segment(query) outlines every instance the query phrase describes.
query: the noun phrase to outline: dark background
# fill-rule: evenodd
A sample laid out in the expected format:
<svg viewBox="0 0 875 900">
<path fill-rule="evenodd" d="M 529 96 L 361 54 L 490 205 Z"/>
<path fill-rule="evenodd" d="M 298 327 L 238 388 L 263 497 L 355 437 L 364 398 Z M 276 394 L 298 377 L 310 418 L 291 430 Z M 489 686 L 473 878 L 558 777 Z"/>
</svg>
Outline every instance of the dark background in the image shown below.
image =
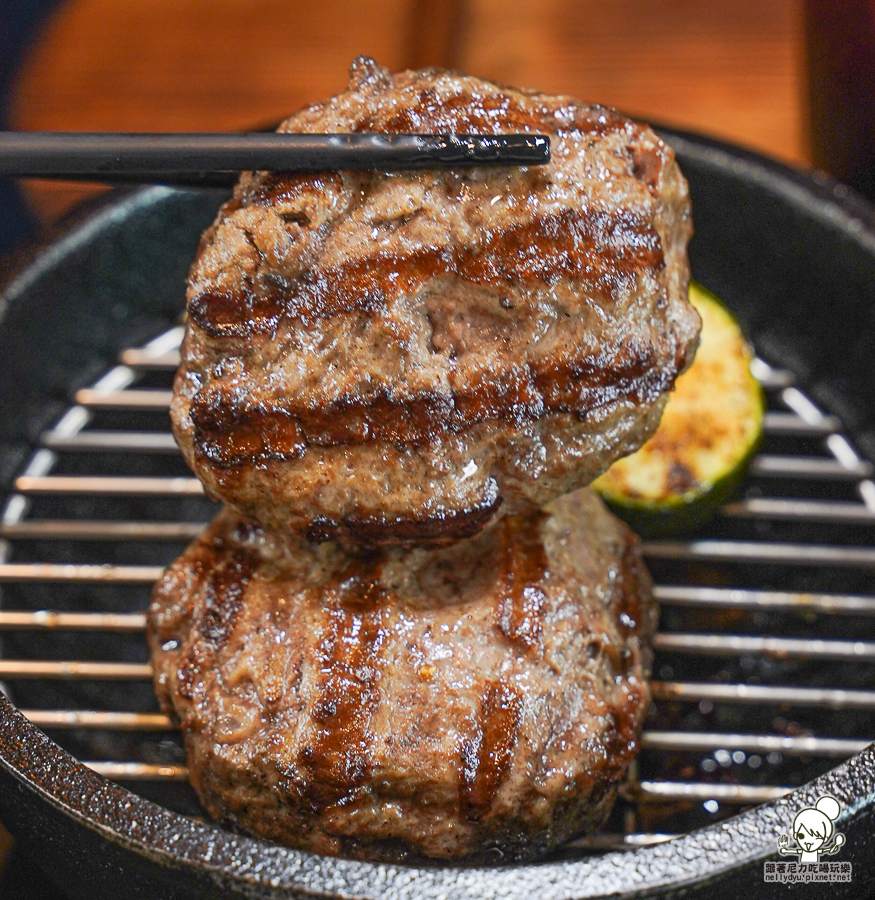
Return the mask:
<svg viewBox="0 0 875 900">
<path fill-rule="evenodd" d="M 367 52 L 392 69 L 426 65 L 450 67 L 511 84 L 541 88 L 615 106 L 641 118 L 726 139 L 795 164 L 824 166 L 857 186 L 871 186 L 860 174 L 872 156 L 875 127 L 875 0 L 413 0 L 332 0 L 319 4 L 297 0 L 0 0 L 0 111 L 4 126 L 22 130 L 215 131 L 247 129 L 278 121 L 302 105 L 341 91 L 350 59 Z M 73 184 L 23 183 L 15 201 L 7 184 L 0 202 L 0 246 L 51 227 L 74 202 L 96 189 Z"/>
</svg>

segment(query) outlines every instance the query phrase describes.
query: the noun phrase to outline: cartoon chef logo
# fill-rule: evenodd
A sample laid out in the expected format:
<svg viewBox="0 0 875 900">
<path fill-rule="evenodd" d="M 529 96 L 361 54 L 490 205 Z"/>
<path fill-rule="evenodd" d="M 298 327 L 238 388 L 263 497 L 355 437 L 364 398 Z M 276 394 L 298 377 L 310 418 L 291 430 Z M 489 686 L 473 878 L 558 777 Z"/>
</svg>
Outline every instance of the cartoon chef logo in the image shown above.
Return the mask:
<svg viewBox="0 0 875 900">
<path fill-rule="evenodd" d="M 837 800 L 829 795 L 819 798 L 815 806 L 802 809 L 795 817 L 792 828 L 793 843 L 787 834 L 780 835 L 778 841 L 778 853 L 783 856 L 790 855 L 797 855 L 800 863 L 818 863 L 820 856 L 835 854 L 845 843 L 844 834 L 834 834 L 834 820 L 839 816 L 840 806 Z"/>
</svg>

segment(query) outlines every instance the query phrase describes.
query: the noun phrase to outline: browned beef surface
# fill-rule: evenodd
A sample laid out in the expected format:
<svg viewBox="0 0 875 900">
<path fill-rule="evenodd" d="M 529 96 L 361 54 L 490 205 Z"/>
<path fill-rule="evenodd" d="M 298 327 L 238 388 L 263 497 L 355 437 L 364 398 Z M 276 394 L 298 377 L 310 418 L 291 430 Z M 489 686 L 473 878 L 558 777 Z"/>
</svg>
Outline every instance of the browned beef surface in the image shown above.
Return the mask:
<svg viewBox="0 0 875 900">
<path fill-rule="evenodd" d="M 544 512 L 506 518 L 476 538 L 433 549 L 389 548 L 357 556 L 333 542 L 314 544 L 272 537 L 226 510 L 168 571 L 156 587 L 149 613 L 149 637 L 159 699 L 184 730 L 192 781 L 208 812 L 238 828 L 296 847 L 373 859 L 434 859 L 501 860 L 530 858 L 602 823 L 613 802 L 617 785 L 634 753 L 649 700 L 647 678 L 656 611 L 634 537 L 589 491 L 563 496 Z"/>
<path fill-rule="evenodd" d="M 670 150 L 651 130 L 605 108 L 435 70 L 390 74 L 363 58 L 353 63 L 349 91 L 294 115 L 279 130 L 297 132 L 540 132 L 552 136 L 552 161 L 548 166 L 397 173 L 246 174 L 204 237 L 188 283 L 189 324 L 172 407 L 173 427 L 185 457 L 211 494 L 274 530 L 371 544 L 446 540 L 477 533 L 502 513 L 515 513 L 587 484 L 619 457 L 635 450 L 652 434 L 675 378 L 693 357 L 700 323 L 686 296 L 689 275 L 686 248 L 691 229 L 688 189 Z"/>
</svg>

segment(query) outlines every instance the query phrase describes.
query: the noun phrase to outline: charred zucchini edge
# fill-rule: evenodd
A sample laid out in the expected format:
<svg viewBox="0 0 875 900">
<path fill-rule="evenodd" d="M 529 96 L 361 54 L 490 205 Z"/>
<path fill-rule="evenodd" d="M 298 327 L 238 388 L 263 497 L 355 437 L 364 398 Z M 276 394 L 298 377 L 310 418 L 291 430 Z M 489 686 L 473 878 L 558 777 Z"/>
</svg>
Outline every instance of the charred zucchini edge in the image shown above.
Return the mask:
<svg viewBox="0 0 875 900">
<path fill-rule="evenodd" d="M 591 485 L 623 520 L 644 537 L 668 536 L 691 530 L 708 520 L 733 495 L 745 477 L 762 438 L 765 403 L 764 391 L 749 369 L 754 353 L 736 319 L 717 297 L 695 282 L 690 284 L 690 300 L 703 318 L 699 350 L 689 370 L 679 377 L 656 433 L 640 450 L 616 463 Z"/>
</svg>

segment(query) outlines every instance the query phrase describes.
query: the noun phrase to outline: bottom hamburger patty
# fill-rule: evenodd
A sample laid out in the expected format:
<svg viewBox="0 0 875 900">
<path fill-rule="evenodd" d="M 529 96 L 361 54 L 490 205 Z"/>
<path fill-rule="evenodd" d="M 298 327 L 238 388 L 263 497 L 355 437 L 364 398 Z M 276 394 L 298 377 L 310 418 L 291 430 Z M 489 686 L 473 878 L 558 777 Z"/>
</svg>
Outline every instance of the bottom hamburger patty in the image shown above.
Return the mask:
<svg viewBox="0 0 875 900">
<path fill-rule="evenodd" d="M 332 543 L 278 540 L 226 509 L 168 570 L 152 595 L 148 633 L 159 700 L 183 728 L 193 786 L 208 812 L 233 827 L 301 849 L 373 860 L 458 859 L 529 859 L 603 823 L 637 744 L 650 696 L 647 680 L 657 612 L 634 536 L 587 490 L 565 496 L 541 512 L 508 517 L 474 539 L 443 547 L 354 552 Z"/>
</svg>

